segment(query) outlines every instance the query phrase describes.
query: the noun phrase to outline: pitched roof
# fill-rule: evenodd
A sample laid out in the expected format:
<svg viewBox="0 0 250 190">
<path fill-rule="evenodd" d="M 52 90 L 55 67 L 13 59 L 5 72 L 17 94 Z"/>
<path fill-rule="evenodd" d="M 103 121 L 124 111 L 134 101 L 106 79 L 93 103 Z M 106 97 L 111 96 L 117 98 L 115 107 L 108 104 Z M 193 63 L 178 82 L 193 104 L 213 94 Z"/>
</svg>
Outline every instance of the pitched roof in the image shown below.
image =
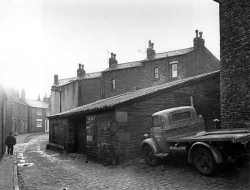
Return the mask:
<svg viewBox="0 0 250 190">
<path fill-rule="evenodd" d="M 13 97 L 12 101 L 20 104 L 28 106 L 27 105 L 27 104 L 18 98 L 17 97 Z"/>
<path fill-rule="evenodd" d="M 123 69 L 137 67 L 142 66 L 142 65 L 141 61 L 135 61 L 133 62 L 124 63 L 113 65 L 115 66 L 110 66 L 112 67 L 105 69 L 107 70 L 103 70 L 105 71 L 103 72 L 108 71 Z"/>
<path fill-rule="evenodd" d="M 41 101 L 27 99 L 25 101 L 29 106 L 37 108 L 46 108 L 44 109 L 48 108 L 49 104 L 45 102 Z"/>
<path fill-rule="evenodd" d="M 177 50 L 171 51 L 159 53 L 156 53 L 153 57 L 149 59 L 147 58 L 143 60 L 131 62 L 126 63 L 122 63 L 114 65 L 110 67 L 105 70 L 103 72 L 116 70 L 123 69 L 131 68 L 135 67 L 139 67 L 143 65 L 143 62 L 153 60 L 160 59 L 168 57 L 172 57 L 186 54 L 194 50 L 194 47 L 190 47 L 192 48 L 188 48 Z"/>
<path fill-rule="evenodd" d="M 54 83 L 54 86 L 58 87 L 63 86 L 76 81 L 78 80 L 89 79 L 98 78 L 102 76 L 102 72 L 96 72 L 92 73 L 87 73 L 82 77 L 75 77 L 63 79 L 58 80 L 58 84 L 56 86 Z"/>
<path fill-rule="evenodd" d="M 60 113 L 54 115 L 49 117 L 64 116 L 62 117 L 67 116 L 77 115 L 83 113 L 85 113 L 112 108 L 122 103 L 128 102 L 136 99 L 142 97 L 158 92 L 162 90 L 170 89 L 176 87 L 194 82 L 196 82 L 215 76 L 219 74 L 219 71 L 215 71 L 213 72 L 183 79 L 178 80 L 147 88 L 125 93 L 123 94 L 108 98 L 104 99 L 85 105 Z"/>
<path fill-rule="evenodd" d="M 6 93 L 8 100 L 19 104 L 26 105 L 27 107 L 27 104 L 19 98 L 14 95 L 13 91 L 9 90 L 6 90 Z"/>
<path fill-rule="evenodd" d="M 145 59 L 146 61 L 149 60 L 159 59 L 168 57 L 172 57 L 186 54 L 194 50 L 196 48 L 192 47 L 191 48 L 187 48 L 178 50 L 171 51 L 160 53 L 156 53 L 153 57 L 149 59 L 147 58 Z"/>
</svg>

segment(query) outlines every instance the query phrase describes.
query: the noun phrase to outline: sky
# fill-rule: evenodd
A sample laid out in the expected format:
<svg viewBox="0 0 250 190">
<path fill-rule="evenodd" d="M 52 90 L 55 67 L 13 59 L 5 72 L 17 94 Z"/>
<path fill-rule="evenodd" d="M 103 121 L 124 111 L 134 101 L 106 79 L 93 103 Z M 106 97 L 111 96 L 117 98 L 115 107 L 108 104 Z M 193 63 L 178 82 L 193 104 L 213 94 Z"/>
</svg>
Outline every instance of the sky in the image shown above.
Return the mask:
<svg viewBox="0 0 250 190">
<path fill-rule="evenodd" d="M 101 71 L 108 68 L 108 60 L 111 52 L 115 53 L 119 64 L 134 61 L 142 60 L 146 58 L 145 50 L 148 46 L 148 39 L 153 42 L 156 53 L 192 47 L 196 29 L 203 32 L 203 37 L 205 40 L 205 46 L 220 60 L 219 13 L 219 4 L 211 0 L 0 0 L 0 84 L 7 88 L 14 88 L 20 91 L 24 89 L 26 93 L 26 98 L 31 99 L 37 99 L 40 93 L 41 97 L 50 95 L 51 86 L 53 85 L 54 75 L 58 73 L 59 79 L 76 77 L 79 63 L 84 64 L 85 71 L 88 73 Z"/>
</svg>

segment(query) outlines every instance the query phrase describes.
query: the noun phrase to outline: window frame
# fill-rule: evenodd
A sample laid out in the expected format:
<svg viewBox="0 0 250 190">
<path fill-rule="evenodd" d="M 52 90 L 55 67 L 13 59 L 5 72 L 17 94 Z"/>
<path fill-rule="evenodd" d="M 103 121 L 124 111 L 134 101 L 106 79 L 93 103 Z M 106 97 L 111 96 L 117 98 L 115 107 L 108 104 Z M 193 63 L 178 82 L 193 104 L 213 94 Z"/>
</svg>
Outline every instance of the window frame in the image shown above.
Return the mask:
<svg viewBox="0 0 250 190">
<path fill-rule="evenodd" d="M 174 62 L 170 62 L 171 77 L 172 78 L 177 78 L 178 76 L 178 61 L 172 61 Z M 174 65 L 176 65 L 176 70 L 172 70 L 174 69 Z M 177 73 L 174 73 L 175 72 Z"/>
<path fill-rule="evenodd" d="M 154 79 L 159 79 L 159 67 L 154 67 Z"/>
<path fill-rule="evenodd" d="M 42 111 L 43 111 L 42 108 L 37 108 L 37 109 L 36 113 L 37 111 L 36 115 L 41 116 L 42 116 Z M 40 110 L 41 112 L 39 112 Z"/>
<path fill-rule="evenodd" d="M 116 88 L 116 83 L 115 78 L 112 78 L 111 81 L 111 90 L 115 90 Z"/>
<path fill-rule="evenodd" d="M 41 128 L 39 127 L 43 127 L 43 119 L 36 119 L 36 127 Z M 38 125 L 38 122 L 41 122 L 41 125 Z"/>
</svg>

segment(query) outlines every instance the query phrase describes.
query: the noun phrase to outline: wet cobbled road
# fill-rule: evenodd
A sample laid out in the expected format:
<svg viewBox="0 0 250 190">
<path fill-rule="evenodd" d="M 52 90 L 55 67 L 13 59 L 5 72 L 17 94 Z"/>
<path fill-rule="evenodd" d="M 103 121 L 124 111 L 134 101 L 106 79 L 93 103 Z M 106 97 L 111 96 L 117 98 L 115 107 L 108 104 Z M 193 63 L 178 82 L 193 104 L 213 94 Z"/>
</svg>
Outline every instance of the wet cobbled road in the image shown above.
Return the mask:
<svg viewBox="0 0 250 190">
<path fill-rule="evenodd" d="M 64 154 L 54 151 L 45 149 L 48 139 L 48 133 L 32 136 L 23 143 L 16 146 L 18 161 L 18 168 L 19 188 L 25 190 L 67 190 L 100 189 L 129 189 L 152 190 L 163 189 L 176 190 L 185 189 L 196 190 L 228 189 L 232 190 L 239 189 L 250 189 L 250 168 L 249 164 L 239 168 L 234 165 L 230 165 L 221 169 L 220 173 L 213 177 L 208 177 L 198 174 L 194 168 L 186 162 L 186 158 L 179 155 L 172 156 L 163 161 L 162 164 L 156 167 L 150 167 L 141 159 L 135 159 L 125 164 L 117 166 L 105 166 L 101 164 L 89 161 L 86 163 L 85 157 L 79 157 L 75 155 Z"/>
</svg>

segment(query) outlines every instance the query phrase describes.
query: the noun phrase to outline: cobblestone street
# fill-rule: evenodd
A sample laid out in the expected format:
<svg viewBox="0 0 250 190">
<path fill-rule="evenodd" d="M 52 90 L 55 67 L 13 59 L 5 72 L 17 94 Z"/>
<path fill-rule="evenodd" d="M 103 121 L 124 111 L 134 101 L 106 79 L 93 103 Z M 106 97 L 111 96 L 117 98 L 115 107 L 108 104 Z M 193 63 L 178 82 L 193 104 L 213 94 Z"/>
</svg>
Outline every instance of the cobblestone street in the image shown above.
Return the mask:
<svg viewBox="0 0 250 190">
<path fill-rule="evenodd" d="M 20 189 L 27 190 L 43 189 L 50 190 L 63 190 L 102 189 L 139 189 L 143 190 L 148 189 L 150 190 L 155 189 L 209 189 L 250 189 L 250 181 L 249 164 L 239 169 L 235 166 L 231 165 L 225 168 L 215 177 L 209 177 L 203 176 L 197 173 L 193 166 L 187 164 L 185 157 L 179 159 L 177 155 L 164 160 L 163 164 L 156 167 L 150 167 L 141 159 L 137 159 L 125 164 L 117 166 L 107 166 L 89 161 L 86 163 L 86 159 L 72 155 L 63 154 L 50 150 L 44 150 L 48 141 L 48 134 L 40 134 L 42 135 L 33 136 L 26 140 L 26 143 L 17 145 L 16 149 L 18 161 L 18 176 Z"/>
</svg>

